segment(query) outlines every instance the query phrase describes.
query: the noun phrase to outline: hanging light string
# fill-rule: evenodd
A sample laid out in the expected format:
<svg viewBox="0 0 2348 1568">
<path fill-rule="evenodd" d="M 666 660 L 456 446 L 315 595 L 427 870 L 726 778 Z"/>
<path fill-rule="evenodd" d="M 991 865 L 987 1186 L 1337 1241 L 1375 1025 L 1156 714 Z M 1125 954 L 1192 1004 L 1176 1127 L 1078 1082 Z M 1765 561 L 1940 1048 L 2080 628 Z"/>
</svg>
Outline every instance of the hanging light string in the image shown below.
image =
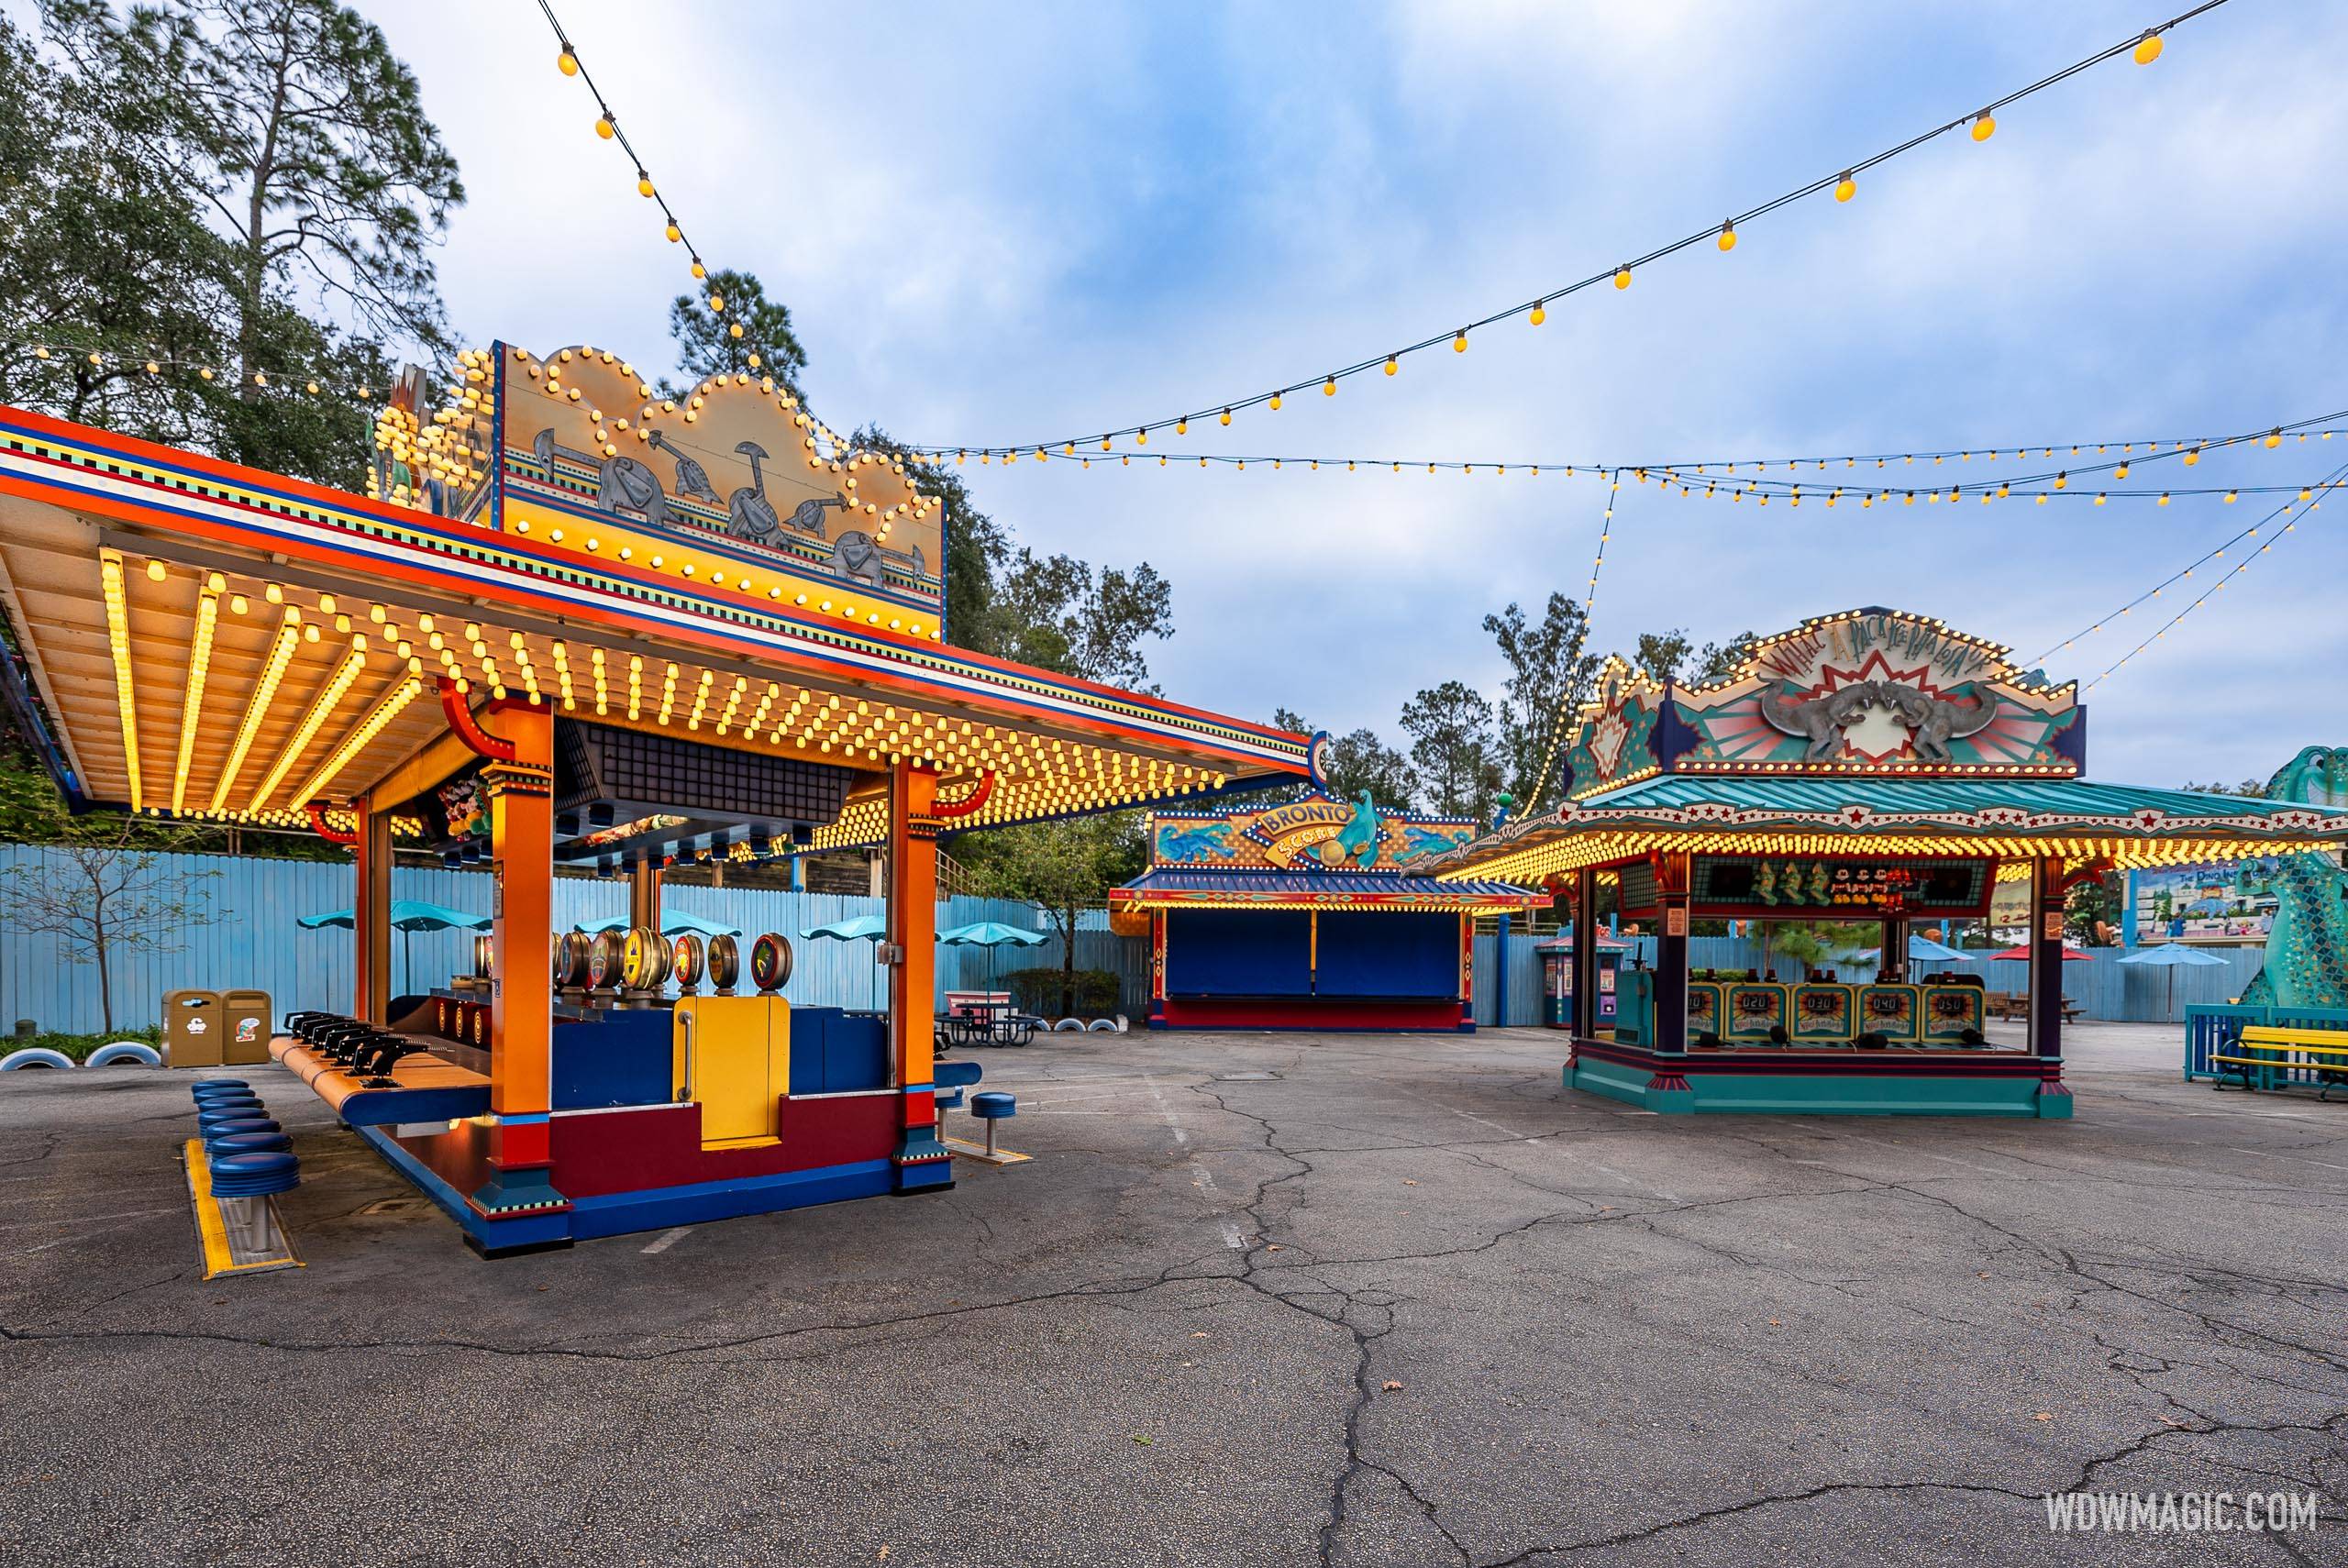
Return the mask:
<svg viewBox="0 0 2348 1568">
<path fill-rule="evenodd" d="M 2090 442 L 2051 442 L 1900 452 L 1636 463 L 1604 460 L 1512 460 L 1182 451 L 1149 453 L 1118 452 L 1105 438 L 1094 453 L 1065 442 L 1060 452 L 1002 452 L 1002 461 L 1074 459 L 1081 469 L 1113 454 L 1122 468 L 1155 456 L 1157 466 L 1300 468 L 1312 471 L 1416 471 L 1538 477 L 1545 472 L 1593 479 L 1621 472 L 1717 494 L 1722 478 L 1734 478 L 1729 491 L 1790 497 L 1834 494 L 1929 497 L 2004 491 L 2017 485 L 2045 484 L 2044 493 L 2076 499 L 2090 493 L 2071 486 L 2077 478 L 2107 473 L 2122 480 L 2141 462 L 2178 458 L 2186 467 L 2197 466 L 2205 455 L 2244 444 L 2276 449 L 2289 436 L 2303 444 L 2312 435 L 2327 441 L 2348 426 L 2348 409 L 2231 435 Z M 2076 467 L 1943 485 L 1838 485 L 1822 491 L 1814 482 L 1767 475 L 1772 468 L 1791 473 L 1855 469 L 1866 464 L 1881 472 L 1896 462 L 1904 471 L 1921 459 L 1933 464 L 2027 460 L 2034 450 L 2052 462 L 2063 449 L 2088 459 Z M 2256 494 L 2294 486 L 2214 486 L 2095 491 L 2116 498 L 2236 492 Z M 975 453 L 982 464 L 995 460 L 996 452 L 957 448 L 950 454 L 923 454 L 937 461 L 949 455 L 959 465 Z"/>
<path fill-rule="evenodd" d="M 2047 659 L 2127 616 L 2178 583 L 2191 579 L 2195 571 L 2212 562 L 2223 559 L 2229 548 L 2258 536 L 2262 530 L 2278 519 L 2290 519 L 2295 507 L 2310 512 L 2320 508 L 2322 498 L 2340 489 L 2348 479 L 2348 463 L 2343 463 L 2311 485 L 2300 487 L 2295 498 L 2276 506 L 2126 602 L 2031 657 L 2030 666 L 2043 666 Z M 2294 531 L 2297 524 L 2287 522 L 2283 532 Z"/>
<path fill-rule="evenodd" d="M 2225 4 L 2226 0 L 2206 1 L 1956 117 L 1741 212 L 1598 272 L 1382 354 L 1371 356 L 1275 389 L 1205 405 L 1187 414 L 1121 424 L 1110 431 L 995 446 L 937 444 L 920 448 L 928 453 L 967 452 L 998 456 L 1106 443 L 1127 434 L 1140 446 L 1151 433 L 1168 428 L 1186 435 L 1190 422 L 1217 416 L 1226 425 L 1235 413 L 1262 405 L 1277 412 L 1287 396 L 1316 389 L 1334 397 L 1339 382 L 1378 369 L 1394 376 L 1402 359 L 1445 345 L 1464 353 L 1471 332 L 1523 315 L 1535 327 L 1545 322 L 1548 305 L 1607 282 L 1626 290 L 1636 270 L 1708 241 L 1725 253 L 1737 244 L 1739 226 L 1828 190 L 1840 204 L 1855 193 L 1856 176 L 1963 127 L 1976 142 L 1987 141 L 1996 129 L 1996 113 L 2124 53 L 2147 65 L 2160 56 L 2165 33 Z"/>
<path fill-rule="evenodd" d="M 2271 551 L 2276 539 L 2261 543 L 2256 551 L 2221 574 L 2214 582 L 2154 632 L 2120 657 L 2086 686 L 2081 695 L 2088 694 L 2139 655 L 2162 639 L 2189 614 L 2200 608 L 2247 569 L 2259 556 Z M 2320 487 L 2327 493 L 2339 486 L 2339 475 L 2348 470 L 2345 465 Z M 2297 523 L 2287 523 L 2276 538 L 2297 532 Z M 2310 512 L 2319 503 L 2310 502 Z M 2212 554 L 2222 556 L 2222 549 Z M 2180 575 L 2190 576 L 2190 569 Z M 2287 507 L 2277 510 L 2279 515 Z"/>
<path fill-rule="evenodd" d="M 1554 766 L 1559 745 L 1568 727 L 1568 709 L 1573 705 L 1569 683 L 1551 714 L 1542 759 L 1534 785 L 1515 812 L 1521 818 L 1536 812 Z M 1596 591 L 1611 536 L 1620 488 L 1620 470 L 1606 475 L 1609 486 L 1601 521 L 1601 528 L 1583 606 L 1582 635 L 1574 651 L 1576 658 L 1588 646 Z"/>
<path fill-rule="evenodd" d="M 221 363 L 202 357 L 170 354 L 148 348 L 118 349 L 53 341 L 27 344 L 36 359 L 62 367 L 61 361 L 79 360 L 102 370 L 110 368 L 118 375 L 142 374 L 158 380 L 169 372 L 193 374 L 198 381 L 238 385 L 238 375 Z M 331 373 L 274 369 L 253 370 L 251 380 L 255 386 L 276 392 L 346 399 L 364 403 L 372 398 L 372 389 L 368 385 L 342 386 Z"/>
</svg>

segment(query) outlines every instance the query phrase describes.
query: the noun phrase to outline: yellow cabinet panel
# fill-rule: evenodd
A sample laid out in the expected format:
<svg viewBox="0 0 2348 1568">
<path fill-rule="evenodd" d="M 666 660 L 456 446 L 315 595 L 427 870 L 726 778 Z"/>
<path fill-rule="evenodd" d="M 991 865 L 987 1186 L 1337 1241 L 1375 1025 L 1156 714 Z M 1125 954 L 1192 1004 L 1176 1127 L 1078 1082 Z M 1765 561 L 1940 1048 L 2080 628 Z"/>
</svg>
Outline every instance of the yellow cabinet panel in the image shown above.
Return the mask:
<svg viewBox="0 0 2348 1568">
<path fill-rule="evenodd" d="M 778 1099 L 789 1090 L 789 1003 L 780 997 L 681 998 L 674 1010 L 673 1064 L 678 1099 L 697 1101 L 702 1109 L 702 1138 L 704 1145 L 776 1137 Z"/>
</svg>

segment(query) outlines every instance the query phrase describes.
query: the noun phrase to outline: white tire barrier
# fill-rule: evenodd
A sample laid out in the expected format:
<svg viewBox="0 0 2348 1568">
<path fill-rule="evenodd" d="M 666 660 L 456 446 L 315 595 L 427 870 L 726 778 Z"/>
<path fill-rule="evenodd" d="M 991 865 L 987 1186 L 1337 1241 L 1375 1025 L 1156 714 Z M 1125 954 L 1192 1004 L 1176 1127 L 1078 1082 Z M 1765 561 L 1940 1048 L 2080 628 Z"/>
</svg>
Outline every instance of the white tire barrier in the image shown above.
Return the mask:
<svg viewBox="0 0 2348 1568">
<path fill-rule="evenodd" d="M 0 1058 L 0 1072 L 39 1068 L 72 1068 L 74 1065 L 70 1057 L 56 1050 L 43 1047 L 27 1047 Z"/>
<path fill-rule="evenodd" d="M 162 1064 L 161 1055 L 153 1048 L 139 1042 L 123 1041 L 107 1044 L 92 1053 L 83 1066 L 91 1067 L 130 1066 L 159 1068 Z"/>
<path fill-rule="evenodd" d="M 1116 1026 L 1111 1020 L 1104 1018 L 1093 1019 L 1085 1025 L 1087 1032 L 1116 1032 Z"/>
<path fill-rule="evenodd" d="M 1064 1018 L 1054 1022 L 1051 1026 L 1053 1032 L 1082 1032 L 1085 1026 L 1082 1021 L 1073 1018 Z"/>
</svg>

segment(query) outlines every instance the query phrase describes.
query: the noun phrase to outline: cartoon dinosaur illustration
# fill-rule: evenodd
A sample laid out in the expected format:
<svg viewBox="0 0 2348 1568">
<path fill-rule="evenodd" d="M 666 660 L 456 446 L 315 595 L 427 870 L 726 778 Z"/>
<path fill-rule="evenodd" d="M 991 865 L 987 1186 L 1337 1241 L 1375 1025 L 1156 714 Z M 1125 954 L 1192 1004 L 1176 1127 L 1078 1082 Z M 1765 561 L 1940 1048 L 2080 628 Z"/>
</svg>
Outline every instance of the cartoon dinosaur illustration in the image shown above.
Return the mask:
<svg viewBox="0 0 2348 1568">
<path fill-rule="evenodd" d="M 836 495 L 828 498 L 814 498 L 802 502 L 785 521 L 785 526 L 823 539 L 827 535 L 824 513 L 830 508 L 846 509 L 848 504 L 844 496 Z"/>
<path fill-rule="evenodd" d="M 1368 865 L 1378 856 L 1379 815 L 1368 790 L 1361 790 L 1353 804 L 1353 813 L 1333 841 L 1339 852 L 1339 862 L 1349 859 Z"/>
<path fill-rule="evenodd" d="M 2326 854 L 2306 851 L 2278 856 L 2276 867 L 2277 906 L 2265 947 L 2264 967 L 2242 993 L 2243 1004 L 2288 1008 L 2348 1008 L 2348 874 Z M 2272 778 L 2266 789 L 2269 800 L 2320 806 L 2348 806 L 2348 747 L 2307 746 Z"/>
<path fill-rule="evenodd" d="M 833 544 L 832 564 L 835 574 L 845 580 L 863 580 L 876 588 L 883 586 L 883 563 L 880 550 L 869 534 L 858 530 L 851 530 L 842 534 Z"/>
<path fill-rule="evenodd" d="M 1156 852 L 1160 862 L 1193 862 L 1220 858 L 1229 855 L 1228 824 L 1221 822 L 1191 825 L 1160 825 L 1157 830 Z"/>
<path fill-rule="evenodd" d="M 1828 867 L 1822 862 L 1813 866 L 1810 872 L 1808 891 L 1811 903 L 1825 905 L 1831 902 L 1831 878 Z"/>
<path fill-rule="evenodd" d="M 1461 841 L 1455 834 L 1414 824 L 1403 824 L 1401 828 L 1403 846 L 1397 858 L 1404 863 L 1456 847 Z"/>
<path fill-rule="evenodd" d="M 1778 898 L 1776 869 L 1773 865 L 1765 860 L 1758 866 L 1755 880 L 1755 893 L 1758 901 L 1764 905 L 1773 906 L 1778 902 Z"/>
<path fill-rule="evenodd" d="M 596 504 L 600 510 L 616 513 L 625 511 L 637 511 L 650 525 L 662 525 L 668 519 L 664 495 L 658 479 L 648 467 L 633 457 L 623 455 L 605 459 L 598 469 Z"/>
</svg>

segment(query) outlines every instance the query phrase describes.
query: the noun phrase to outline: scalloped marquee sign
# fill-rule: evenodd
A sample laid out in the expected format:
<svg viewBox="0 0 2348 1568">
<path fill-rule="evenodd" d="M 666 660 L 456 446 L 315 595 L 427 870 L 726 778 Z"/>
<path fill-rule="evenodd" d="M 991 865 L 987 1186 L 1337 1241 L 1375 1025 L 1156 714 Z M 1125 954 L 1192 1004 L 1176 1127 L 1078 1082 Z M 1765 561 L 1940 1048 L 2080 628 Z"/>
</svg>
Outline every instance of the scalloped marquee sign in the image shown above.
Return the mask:
<svg viewBox="0 0 2348 1568">
<path fill-rule="evenodd" d="M 579 554 L 581 570 L 647 577 L 700 600 L 771 609 L 779 603 L 927 640 L 943 638 L 944 504 L 917 489 L 918 469 L 890 454 L 858 448 L 811 414 L 784 385 L 753 371 L 708 378 L 665 398 L 645 372 L 614 351 L 573 345 L 544 357 L 502 343 L 460 356 L 460 381 L 443 407 L 426 410 L 415 375 L 379 419 L 372 492 L 388 500 L 522 534 Z"/>
<path fill-rule="evenodd" d="M 1813 619 L 1755 645 L 1729 679 L 1707 687 L 1660 685 L 1615 658 L 1607 661 L 1595 700 L 1581 709 L 1567 758 L 1570 796 L 1578 800 L 1656 772 L 1726 775 L 1867 775 L 1902 777 L 2077 777 L 2084 767 L 2084 715 L 2074 683 L 2052 684 L 2039 672 L 2022 673 L 2008 661 L 2006 649 L 1928 618 L 1872 606 Z"/>
</svg>

